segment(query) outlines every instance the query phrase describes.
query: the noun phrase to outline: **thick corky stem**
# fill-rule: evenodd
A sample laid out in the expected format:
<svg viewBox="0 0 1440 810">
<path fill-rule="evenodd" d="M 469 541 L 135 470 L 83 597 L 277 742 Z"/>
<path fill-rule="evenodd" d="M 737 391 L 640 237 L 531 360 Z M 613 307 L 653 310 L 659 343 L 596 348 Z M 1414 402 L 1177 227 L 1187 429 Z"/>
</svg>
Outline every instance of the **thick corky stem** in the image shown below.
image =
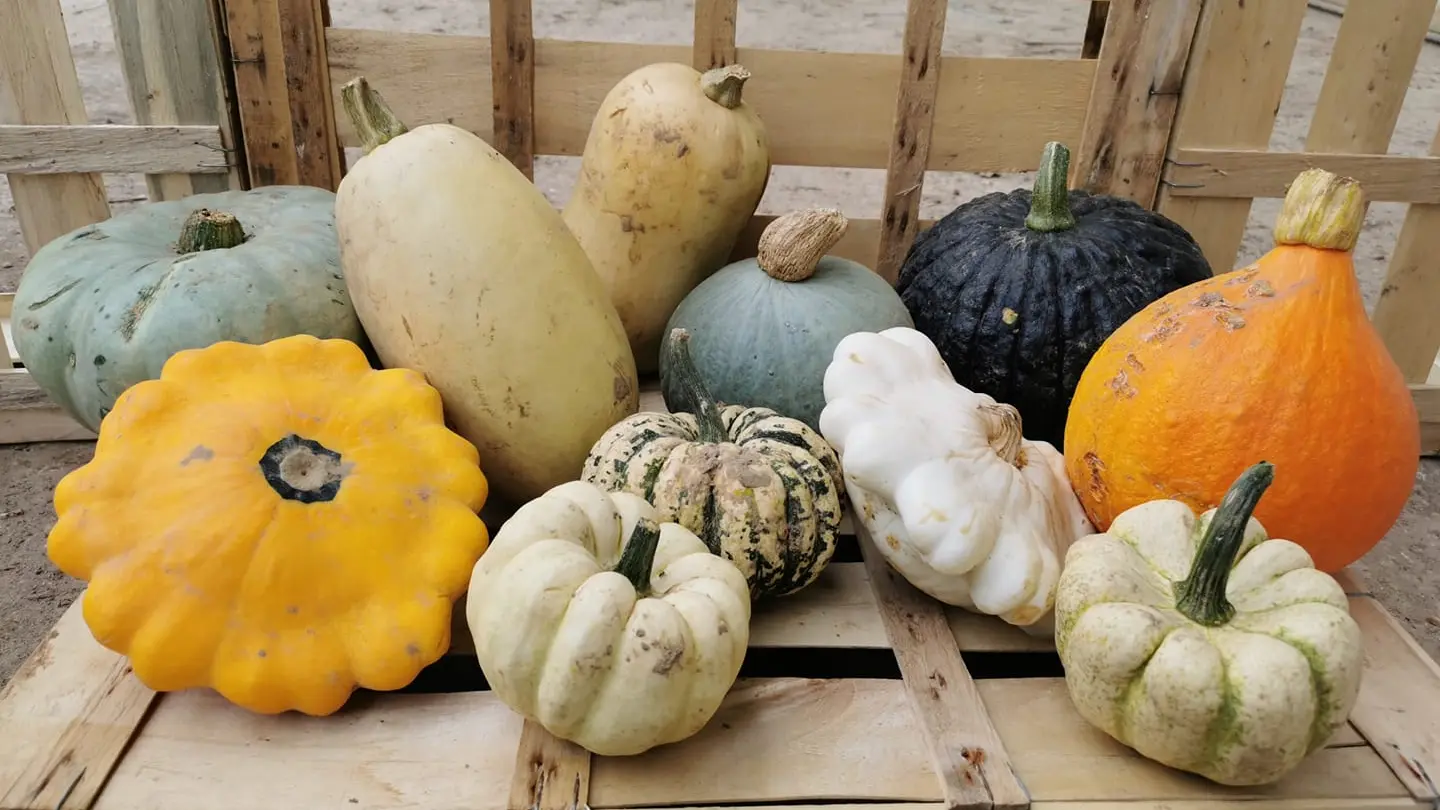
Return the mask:
<svg viewBox="0 0 1440 810">
<path fill-rule="evenodd" d="M 757 262 L 762 270 L 774 279 L 790 282 L 804 281 L 813 275 L 819 262 L 840 239 L 848 229 L 848 221 L 839 210 L 816 208 L 789 213 L 777 218 L 763 231 L 758 244 Z"/>
<path fill-rule="evenodd" d="M 363 76 L 359 76 L 345 83 L 341 91 L 342 103 L 348 117 L 357 132 L 364 150 L 367 154 L 376 148 L 407 132 L 409 128 L 396 117 L 379 93 L 371 87 Z"/>
<path fill-rule="evenodd" d="M 1177 610 L 1197 623 L 1211 627 L 1226 624 L 1236 611 L 1225 595 L 1228 580 L 1243 542 L 1250 517 L 1262 496 L 1274 480 L 1273 464 L 1261 461 L 1247 469 L 1230 488 L 1216 510 L 1197 549 L 1189 576 L 1176 584 Z"/>
<path fill-rule="evenodd" d="M 1018 468 L 1024 467 L 1022 448 L 1022 422 L 1018 410 L 1012 405 L 1001 403 L 979 405 L 978 411 L 987 428 L 987 441 L 995 452 L 1008 463 Z"/>
<path fill-rule="evenodd" d="M 1076 221 L 1070 208 L 1067 180 L 1070 155 L 1068 148 L 1057 142 L 1046 143 L 1032 192 L 1031 208 L 1024 224 L 1033 231 L 1048 232 L 1067 230 L 1076 227 Z"/>
<path fill-rule="evenodd" d="M 183 223 L 176 244 L 176 251 L 181 254 L 210 250 L 231 248 L 243 243 L 246 238 L 242 224 L 230 213 L 201 208 L 192 212 Z"/>
<path fill-rule="evenodd" d="M 721 443 L 727 441 L 728 436 L 720 414 L 719 407 L 698 372 L 689 353 L 689 331 L 682 328 L 671 329 L 664 349 L 669 353 L 666 375 L 675 377 L 685 398 L 685 410 L 696 417 L 700 441 L 710 443 Z"/>
<path fill-rule="evenodd" d="M 709 70 L 702 74 L 700 84 L 702 91 L 711 100 L 728 109 L 735 109 L 741 104 L 743 87 L 751 75 L 749 71 L 740 65 L 730 65 Z"/>
<path fill-rule="evenodd" d="M 651 573 L 660 535 L 659 527 L 656 522 L 646 517 L 641 517 L 637 522 L 623 550 L 620 558 L 612 570 L 625 576 L 631 583 L 640 597 L 648 596 L 650 592 Z"/>
<path fill-rule="evenodd" d="M 1287 245 L 1307 245 L 1314 248 L 1350 251 L 1355 247 L 1363 222 L 1366 204 L 1359 182 L 1350 177 L 1341 177 L 1319 168 L 1311 168 L 1300 173 L 1287 190 L 1274 230 L 1275 243 Z"/>
</svg>

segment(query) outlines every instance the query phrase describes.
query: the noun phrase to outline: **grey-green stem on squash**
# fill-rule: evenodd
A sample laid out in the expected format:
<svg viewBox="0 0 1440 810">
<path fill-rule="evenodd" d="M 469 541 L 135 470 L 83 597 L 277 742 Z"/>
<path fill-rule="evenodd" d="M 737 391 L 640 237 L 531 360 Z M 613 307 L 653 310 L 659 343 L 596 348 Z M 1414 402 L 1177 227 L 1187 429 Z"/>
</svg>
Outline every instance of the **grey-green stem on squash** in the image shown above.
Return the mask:
<svg viewBox="0 0 1440 810">
<path fill-rule="evenodd" d="M 178 254 L 186 254 L 201 251 L 232 248 L 244 242 L 246 238 L 242 224 L 230 213 L 201 208 L 191 212 L 182 225 L 175 247 Z"/>
<path fill-rule="evenodd" d="M 641 517 L 637 522 L 622 552 L 621 556 L 612 570 L 626 577 L 641 598 L 650 594 L 651 575 L 654 559 L 658 546 L 660 532 L 658 524 L 652 519 Z"/>
<path fill-rule="evenodd" d="M 358 76 L 345 83 L 341 91 L 342 104 L 348 117 L 356 131 L 366 154 L 395 138 L 408 132 L 408 127 L 396 117 L 379 92 L 373 89 L 363 76 Z"/>
<path fill-rule="evenodd" d="M 721 443 L 727 441 L 727 433 L 720 415 L 720 409 L 698 372 L 690 355 L 688 345 L 690 337 L 688 330 L 681 328 L 671 329 L 664 349 L 670 354 L 666 374 L 675 378 L 685 398 L 685 411 L 695 415 L 700 441 L 710 443 Z"/>
<path fill-rule="evenodd" d="M 838 209 L 816 208 L 787 213 L 772 221 L 763 231 L 758 244 L 757 263 L 766 274 L 775 279 L 788 282 L 804 281 L 813 275 L 819 262 L 838 242 L 848 228 L 848 219 Z"/>
<path fill-rule="evenodd" d="M 1233 616 L 1236 610 L 1226 597 L 1228 579 L 1244 539 L 1247 524 L 1263 494 L 1274 480 L 1273 464 L 1262 460 L 1244 471 L 1226 493 L 1213 516 L 1197 549 L 1188 578 L 1176 584 L 1177 610 L 1199 624 L 1212 627 L 1226 624 Z"/>
<path fill-rule="evenodd" d="M 1072 229 L 1077 225 L 1069 204 L 1068 174 L 1070 154 L 1068 148 L 1058 142 L 1048 142 L 1044 148 L 1032 192 L 1030 211 L 1025 221 L 1028 229 L 1041 232 L 1051 232 Z"/>
<path fill-rule="evenodd" d="M 711 100 L 728 109 L 735 109 L 741 104 L 743 87 L 752 74 L 739 64 L 710 69 L 701 75 L 700 84 L 703 93 Z"/>
</svg>

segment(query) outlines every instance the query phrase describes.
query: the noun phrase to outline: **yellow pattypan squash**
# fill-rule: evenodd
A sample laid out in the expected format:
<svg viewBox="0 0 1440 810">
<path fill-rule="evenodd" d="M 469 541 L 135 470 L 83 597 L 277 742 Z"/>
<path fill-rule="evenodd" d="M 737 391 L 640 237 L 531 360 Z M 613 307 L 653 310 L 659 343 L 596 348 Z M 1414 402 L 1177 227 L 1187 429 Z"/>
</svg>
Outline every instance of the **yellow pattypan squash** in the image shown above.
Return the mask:
<svg viewBox="0 0 1440 810">
<path fill-rule="evenodd" d="M 419 373 L 406 369 L 373 370 L 359 347 L 348 341 L 299 335 L 259 345 L 225 342 L 173 354 L 159 376 L 126 389 L 100 426 L 93 460 L 64 477 L 54 492 L 58 521 L 48 539 L 48 556 L 64 572 L 89 583 L 82 602 L 84 619 L 99 643 L 129 658 L 138 679 L 157 692 L 209 686 L 239 706 L 264 714 L 292 710 L 323 716 L 340 708 L 357 686 L 381 691 L 401 688 L 449 649 L 451 613 L 490 537 L 478 514 L 489 492 L 474 446 L 445 427 L 440 396 Z"/>
</svg>

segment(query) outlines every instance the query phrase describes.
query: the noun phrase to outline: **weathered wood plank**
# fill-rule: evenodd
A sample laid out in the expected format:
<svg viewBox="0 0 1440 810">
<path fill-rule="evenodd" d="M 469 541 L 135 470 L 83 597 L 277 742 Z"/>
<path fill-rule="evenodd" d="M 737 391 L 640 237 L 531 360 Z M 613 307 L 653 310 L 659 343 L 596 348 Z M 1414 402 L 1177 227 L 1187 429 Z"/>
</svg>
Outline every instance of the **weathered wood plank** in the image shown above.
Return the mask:
<svg viewBox="0 0 1440 810">
<path fill-rule="evenodd" d="M 196 193 L 209 193 L 240 187 L 241 180 L 234 161 L 227 160 L 230 118 L 226 105 L 224 73 L 230 66 L 221 64 L 214 32 L 213 0 L 108 0 L 132 111 L 138 125 L 208 125 L 216 131 L 215 153 L 209 161 L 197 161 L 193 165 L 217 164 L 224 169 L 182 173 L 175 172 L 175 163 L 158 170 L 148 166 L 120 171 L 145 171 L 150 200 L 178 199 Z"/>
<path fill-rule="evenodd" d="M 168 183 L 173 175 L 189 183 L 191 175 L 221 175 L 219 189 L 225 188 L 224 177 L 231 169 L 218 126 L 45 125 L 31 126 L 3 125 L 0 129 L 0 173 L 55 174 L 103 172 L 143 173 L 161 175 L 159 182 Z"/>
<path fill-rule="evenodd" d="M 578 745 L 555 737 L 537 723 L 526 719 L 517 748 L 515 770 L 511 783 L 508 810 L 578 810 L 588 807 L 591 754 Z"/>
<path fill-rule="evenodd" d="M 1085 126 L 1071 169 L 1070 187 L 1130 198 L 1146 208 L 1154 206 L 1192 42 L 1203 0 L 1149 1 L 1133 3 L 1121 3 L 1110 8 L 1098 59 L 1097 74 L 1111 79 L 1093 84 Z"/>
<path fill-rule="evenodd" d="M 1241 0 L 1206 0 L 1196 32 L 1171 141 L 1171 160 L 1178 160 L 1179 149 L 1265 149 L 1268 145 L 1306 9 L 1304 2 L 1245 2 Z M 1180 197 L 1173 180 L 1164 180 L 1158 198 L 1157 209 L 1192 233 L 1216 273 L 1232 269 L 1249 215 L 1251 199 Z"/>
<path fill-rule="evenodd" d="M 948 626 L 942 604 L 914 588 L 886 562 L 864 526 L 855 526 L 876 606 L 891 646 L 898 661 L 916 723 L 920 727 L 942 786 L 942 795 L 947 807 L 1011 810 L 1028 807 L 1031 799 L 1016 775 L 1011 759 L 961 656 L 960 649 Z"/>
<path fill-rule="evenodd" d="M 692 66 L 699 71 L 736 64 L 737 59 L 736 47 L 738 0 L 695 0 L 692 60 Z"/>
<path fill-rule="evenodd" d="M 1436 306 L 1440 304 L 1440 267 L 1436 266 L 1435 257 L 1440 255 L 1440 199 L 1410 205 L 1388 265 L 1385 281 L 1372 316 L 1373 322 L 1398 366 L 1412 385 L 1427 381 L 1440 347 L 1440 318 L 1435 317 Z M 1438 129 L 1430 151 L 1436 162 L 1440 164 L 1440 131 Z M 1417 186 L 1440 189 L 1440 178 L 1423 181 L 1412 177 Z M 1422 432 L 1426 422 L 1422 411 Z"/>
<path fill-rule="evenodd" d="M 946 0 L 909 0 L 902 49 L 903 55 L 882 210 L 880 241 L 875 270 L 893 285 L 918 229 L 919 210 L 925 173 L 928 163 L 937 97 L 943 68 L 941 53 L 947 6 Z"/>
<path fill-rule="evenodd" d="M 1302 170 L 1315 167 L 1352 177 L 1360 182 L 1368 202 L 1440 203 L 1440 157 L 1417 157 L 1381 154 L 1358 154 L 1185 148 L 1172 151 L 1170 164 L 1165 174 L 1169 199 L 1196 197 L 1242 199 L 1283 197 L 1287 187 Z"/>
<path fill-rule="evenodd" d="M 0 125 L 78 125 L 88 122 L 59 0 L 12 0 L 5 4 L 6 14 L 0 29 Z M 31 256 L 50 240 L 77 228 L 107 219 L 111 215 L 102 178 L 96 173 L 56 175 L 11 174 L 7 176 L 23 238 Z"/>
<path fill-rule="evenodd" d="M 528 178 L 533 178 L 535 151 L 535 44 L 533 36 L 532 0 L 490 0 L 491 47 L 490 51 L 493 110 L 494 147 L 517 167 Z"/>
</svg>

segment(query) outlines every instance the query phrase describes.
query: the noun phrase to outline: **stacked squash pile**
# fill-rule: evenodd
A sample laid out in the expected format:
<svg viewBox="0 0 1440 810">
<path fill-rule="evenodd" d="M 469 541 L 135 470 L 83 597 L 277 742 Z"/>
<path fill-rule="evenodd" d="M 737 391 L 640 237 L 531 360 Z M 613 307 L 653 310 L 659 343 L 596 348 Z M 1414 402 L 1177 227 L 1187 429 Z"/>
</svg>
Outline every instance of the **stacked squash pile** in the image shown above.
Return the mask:
<svg viewBox="0 0 1440 810">
<path fill-rule="evenodd" d="M 1360 676 L 1360 638 L 1334 574 L 1369 550 L 1399 516 L 1418 462 L 1417 418 L 1404 382 L 1364 315 L 1350 260 L 1364 206 L 1356 183 L 1313 169 L 1295 179 L 1275 228 L 1277 247 L 1253 265 L 1216 276 L 1184 228 L 1127 200 L 1067 190 L 1068 152 L 1047 145 L 1034 187 L 963 203 L 917 239 L 894 289 L 861 264 L 832 255 L 848 224 L 836 209 L 792 211 L 764 229 L 755 258 L 727 263 L 762 197 L 771 167 L 765 126 L 743 97 L 747 71 L 660 64 L 638 69 L 611 90 L 594 120 L 575 193 L 561 212 L 483 139 L 447 123 L 408 128 L 361 77 L 344 86 L 343 103 L 367 151 L 335 192 L 280 187 L 161 203 L 58 239 L 35 257 L 16 297 L 16 344 L 39 384 L 99 435 L 94 460 L 60 482 L 48 554 L 61 569 L 88 582 L 83 615 L 99 642 L 129 657 L 139 679 L 158 691 L 207 686 L 254 712 L 334 713 L 356 688 L 399 689 L 448 650 L 451 612 L 462 594 L 482 671 L 500 699 L 554 733 L 604 755 L 628 755 L 689 737 L 706 725 L 739 674 L 754 604 L 806 589 L 831 561 L 847 505 L 891 566 L 931 597 L 1055 639 L 1078 712 L 1146 757 L 1232 785 L 1276 781 L 1325 741 L 1353 707 Z M 639 411 L 640 376 L 657 370 L 668 413 Z M 492 489 L 516 510 L 492 539 L 482 516 Z"/>
</svg>

